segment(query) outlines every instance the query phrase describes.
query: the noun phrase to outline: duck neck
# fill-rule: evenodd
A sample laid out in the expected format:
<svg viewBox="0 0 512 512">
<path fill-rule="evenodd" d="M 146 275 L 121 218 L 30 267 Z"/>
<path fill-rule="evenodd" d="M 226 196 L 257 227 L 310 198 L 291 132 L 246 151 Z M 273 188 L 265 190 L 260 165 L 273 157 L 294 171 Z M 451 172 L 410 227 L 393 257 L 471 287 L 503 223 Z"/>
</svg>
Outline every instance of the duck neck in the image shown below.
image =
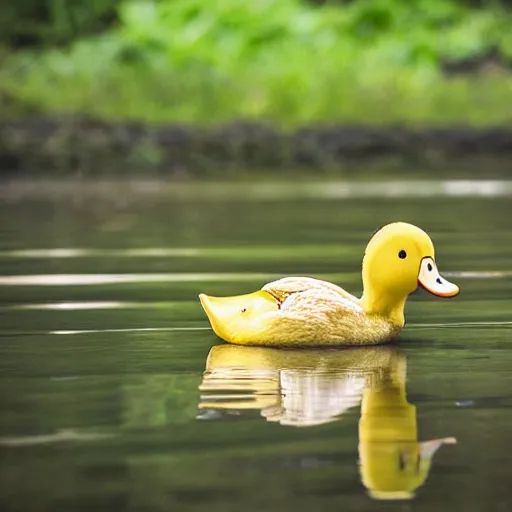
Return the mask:
<svg viewBox="0 0 512 512">
<path fill-rule="evenodd" d="M 389 319 L 394 324 L 401 327 L 405 324 L 404 312 L 405 304 L 407 297 L 401 294 L 383 291 L 379 291 L 365 288 L 363 295 L 361 298 L 361 303 L 366 313 L 373 315 L 382 316 Z"/>
</svg>

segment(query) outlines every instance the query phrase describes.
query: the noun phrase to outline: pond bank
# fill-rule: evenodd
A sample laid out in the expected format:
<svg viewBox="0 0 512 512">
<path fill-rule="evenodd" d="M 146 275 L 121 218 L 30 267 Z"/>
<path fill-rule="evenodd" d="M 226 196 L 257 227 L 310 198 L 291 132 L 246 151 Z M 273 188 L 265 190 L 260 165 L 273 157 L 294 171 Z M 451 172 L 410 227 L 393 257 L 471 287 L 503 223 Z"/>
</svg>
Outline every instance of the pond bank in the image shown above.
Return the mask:
<svg viewBox="0 0 512 512">
<path fill-rule="evenodd" d="M 262 173 L 282 177 L 320 171 L 326 175 L 353 178 L 379 176 L 384 170 L 399 175 L 424 176 L 426 171 L 440 177 L 446 174 L 457 177 L 486 176 L 502 177 L 512 171 L 512 127 L 479 128 L 466 126 L 438 127 L 314 125 L 287 132 L 265 123 L 239 122 L 212 127 L 183 125 L 146 125 L 139 123 L 109 123 L 89 119 L 40 117 L 18 121 L 0 123 L 0 169 L 2 176 L 50 176 L 56 178 L 66 176 L 114 177 L 125 176 L 160 176 L 177 179 L 198 178 L 217 179 L 249 176 Z"/>
</svg>

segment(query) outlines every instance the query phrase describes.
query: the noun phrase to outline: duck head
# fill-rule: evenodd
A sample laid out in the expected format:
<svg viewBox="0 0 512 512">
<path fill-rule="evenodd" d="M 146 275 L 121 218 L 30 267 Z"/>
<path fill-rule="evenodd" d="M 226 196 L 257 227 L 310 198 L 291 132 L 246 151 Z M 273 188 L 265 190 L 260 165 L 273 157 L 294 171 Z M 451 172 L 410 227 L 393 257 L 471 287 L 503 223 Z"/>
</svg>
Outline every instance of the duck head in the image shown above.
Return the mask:
<svg viewBox="0 0 512 512">
<path fill-rule="evenodd" d="M 395 222 L 387 225 L 378 230 L 373 236 L 367 246 L 363 260 L 363 281 L 364 291 L 362 299 L 362 305 L 368 313 L 381 314 L 392 318 L 402 327 L 404 323 L 403 310 L 407 297 L 420 286 L 434 295 L 441 297 L 455 297 L 459 292 L 458 286 L 448 281 L 441 276 L 437 268 L 433 243 L 428 234 L 419 228 L 411 224 L 400 222 Z"/>
</svg>

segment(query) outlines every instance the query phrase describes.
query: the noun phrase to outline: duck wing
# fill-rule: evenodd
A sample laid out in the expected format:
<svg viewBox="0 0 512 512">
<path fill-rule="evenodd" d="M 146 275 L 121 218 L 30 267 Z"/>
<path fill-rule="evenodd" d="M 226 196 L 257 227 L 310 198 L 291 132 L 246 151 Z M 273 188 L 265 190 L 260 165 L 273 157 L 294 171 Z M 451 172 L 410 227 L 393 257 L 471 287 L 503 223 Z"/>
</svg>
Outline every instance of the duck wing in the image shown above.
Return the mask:
<svg viewBox="0 0 512 512">
<path fill-rule="evenodd" d="M 285 302 L 287 298 L 294 294 L 308 291 L 307 296 L 314 297 L 315 293 L 320 296 L 326 295 L 340 298 L 354 303 L 359 304 L 359 299 L 354 296 L 335 284 L 325 281 L 313 278 L 300 276 L 302 277 L 287 277 L 268 283 L 261 290 L 266 291 L 275 297 L 281 304 Z"/>
<path fill-rule="evenodd" d="M 315 289 L 314 288 L 290 294 L 280 305 L 279 309 L 264 314 L 265 322 L 265 330 L 264 337 L 270 345 L 278 342 L 292 346 L 307 345 L 328 345 L 333 343 L 358 344 L 361 337 L 367 338 L 368 328 L 366 316 L 362 307 L 357 303 L 343 297 L 336 291 Z"/>
<path fill-rule="evenodd" d="M 301 316 L 317 315 L 324 315 L 332 320 L 334 318 L 339 318 L 345 314 L 362 314 L 364 311 L 361 305 L 344 297 L 335 291 L 325 289 L 321 291 L 313 289 L 308 289 L 296 293 L 290 294 L 280 306 L 280 311 L 292 314 L 297 314 Z"/>
</svg>

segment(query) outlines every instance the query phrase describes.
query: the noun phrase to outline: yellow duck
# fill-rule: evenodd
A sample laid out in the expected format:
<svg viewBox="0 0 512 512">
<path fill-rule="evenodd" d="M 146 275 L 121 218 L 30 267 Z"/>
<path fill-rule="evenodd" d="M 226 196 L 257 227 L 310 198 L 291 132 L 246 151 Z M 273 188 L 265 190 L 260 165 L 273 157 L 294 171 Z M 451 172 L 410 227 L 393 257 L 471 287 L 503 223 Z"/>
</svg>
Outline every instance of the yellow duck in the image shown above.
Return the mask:
<svg viewBox="0 0 512 512">
<path fill-rule="evenodd" d="M 416 407 L 407 401 L 406 390 L 407 369 L 405 353 L 393 346 L 351 348 L 340 350 L 282 350 L 271 348 L 220 345 L 212 348 L 208 356 L 202 381 L 199 388 L 201 393 L 199 407 L 202 411 L 217 410 L 245 411 L 258 409 L 266 421 L 294 427 L 309 427 L 339 420 L 351 409 L 361 406 L 359 425 L 359 469 L 362 482 L 372 499 L 385 500 L 405 500 L 413 498 L 417 489 L 425 483 L 430 471 L 433 456 L 442 445 L 456 443 L 455 438 L 449 437 L 420 442 L 418 438 Z"/>
<path fill-rule="evenodd" d="M 440 276 L 435 261 L 434 246 L 428 234 L 416 226 L 401 221 L 384 226 L 375 233 L 367 245 L 362 264 L 363 294 L 361 298 L 357 298 L 338 286 L 328 282 L 308 277 L 287 277 L 267 284 L 259 291 L 244 295 L 229 297 L 214 297 L 200 294 L 199 298 L 217 337 L 233 344 L 279 346 L 373 345 L 391 342 L 399 334 L 405 323 L 404 310 L 406 299 L 420 285 L 432 294 L 443 297 L 453 297 L 459 293 L 459 287 Z"/>
</svg>

